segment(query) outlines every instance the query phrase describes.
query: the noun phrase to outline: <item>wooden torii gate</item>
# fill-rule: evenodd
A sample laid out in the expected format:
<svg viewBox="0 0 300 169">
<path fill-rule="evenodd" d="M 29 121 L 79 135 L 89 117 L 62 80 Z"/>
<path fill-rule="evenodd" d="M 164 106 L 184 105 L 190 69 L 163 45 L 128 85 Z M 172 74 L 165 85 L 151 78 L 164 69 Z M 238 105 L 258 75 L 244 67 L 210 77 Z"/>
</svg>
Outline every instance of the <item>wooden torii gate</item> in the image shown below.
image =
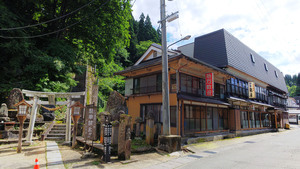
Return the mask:
<svg viewBox="0 0 300 169">
<path fill-rule="evenodd" d="M 55 92 L 44 92 L 25 90 L 23 88 L 22 93 L 26 96 L 30 98 L 33 98 L 33 100 L 28 101 L 28 103 L 33 104 L 31 112 L 30 122 L 26 139 L 26 143 L 27 142 L 31 144 L 32 143 L 32 139 L 36 116 L 38 109 L 38 104 L 64 105 L 67 105 L 67 110 L 66 115 L 67 113 L 66 126 L 66 130 L 65 143 L 71 143 L 71 114 L 70 107 L 72 103 L 72 98 L 81 98 L 81 96 L 85 96 L 85 92 L 71 92 L 67 93 Z M 55 98 L 67 98 L 67 101 L 63 101 L 57 102 L 56 103 Z M 38 98 L 48 98 L 48 101 L 43 101 Z"/>
</svg>

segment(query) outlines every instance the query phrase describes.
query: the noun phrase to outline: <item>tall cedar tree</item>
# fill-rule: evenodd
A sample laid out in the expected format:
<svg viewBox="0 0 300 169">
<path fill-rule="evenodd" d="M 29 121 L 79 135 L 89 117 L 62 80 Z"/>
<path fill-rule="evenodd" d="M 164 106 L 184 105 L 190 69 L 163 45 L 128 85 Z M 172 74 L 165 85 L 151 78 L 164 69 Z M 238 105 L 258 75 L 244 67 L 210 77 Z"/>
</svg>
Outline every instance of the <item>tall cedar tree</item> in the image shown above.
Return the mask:
<svg viewBox="0 0 300 169">
<path fill-rule="evenodd" d="M 161 33 L 160 29 L 155 30 L 152 25 L 150 17 L 147 15 L 146 19 L 143 13 L 140 16 L 139 21 L 134 20 L 133 16 L 130 22 L 130 34 L 131 36 L 130 45 L 127 49 L 130 55 L 129 58 L 130 62 L 128 62 L 122 65 L 131 65 L 137 61 L 145 51 L 145 49 L 149 47 L 149 44 L 156 43 L 160 43 L 161 41 Z M 139 50 L 137 48 L 138 46 Z M 148 46 L 143 46 L 146 45 Z"/>
<path fill-rule="evenodd" d="M 296 85 L 297 83 L 296 94 L 298 96 L 300 96 L 300 73 L 299 72 L 297 78 L 297 82 Z"/>
</svg>

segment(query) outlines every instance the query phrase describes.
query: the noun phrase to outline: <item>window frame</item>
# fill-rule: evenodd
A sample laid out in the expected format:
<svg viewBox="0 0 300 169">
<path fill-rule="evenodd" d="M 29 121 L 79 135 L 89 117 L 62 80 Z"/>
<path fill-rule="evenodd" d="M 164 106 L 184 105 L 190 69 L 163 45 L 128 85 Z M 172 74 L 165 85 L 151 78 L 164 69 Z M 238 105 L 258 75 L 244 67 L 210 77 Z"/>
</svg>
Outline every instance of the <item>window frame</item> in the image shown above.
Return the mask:
<svg viewBox="0 0 300 169">
<path fill-rule="evenodd" d="M 255 59 L 252 53 L 250 53 L 250 55 L 252 63 L 255 63 Z"/>
</svg>

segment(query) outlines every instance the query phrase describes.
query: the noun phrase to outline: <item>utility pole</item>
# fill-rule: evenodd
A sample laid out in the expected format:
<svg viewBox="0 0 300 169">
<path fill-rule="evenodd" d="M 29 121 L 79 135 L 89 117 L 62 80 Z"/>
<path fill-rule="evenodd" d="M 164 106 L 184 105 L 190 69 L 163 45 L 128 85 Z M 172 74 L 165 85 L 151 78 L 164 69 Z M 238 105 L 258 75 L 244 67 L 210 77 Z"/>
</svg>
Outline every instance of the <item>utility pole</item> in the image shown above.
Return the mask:
<svg viewBox="0 0 300 169">
<path fill-rule="evenodd" d="M 165 4 L 165 0 L 160 0 L 161 4 L 161 27 L 162 35 L 161 33 L 162 39 L 162 102 L 163 112 L 162 110 L 163 116 L 163 135 L 170 135 L 170 116 L 169 97 L 169 93 L 168 66 L 167 46 L 166 37 L 166 23 Z"/>
</svg>

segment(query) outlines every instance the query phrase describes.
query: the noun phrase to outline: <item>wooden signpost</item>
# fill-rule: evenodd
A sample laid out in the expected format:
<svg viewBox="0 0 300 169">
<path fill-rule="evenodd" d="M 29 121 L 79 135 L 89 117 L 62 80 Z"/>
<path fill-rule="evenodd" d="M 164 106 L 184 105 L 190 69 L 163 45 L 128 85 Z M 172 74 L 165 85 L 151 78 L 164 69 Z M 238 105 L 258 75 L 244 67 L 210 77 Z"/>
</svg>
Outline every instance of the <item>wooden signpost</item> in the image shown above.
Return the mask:
<svg viewBox="0 0 300 169">
<path fill-rule="evenodd" d="M 92 140 L 92 141 L 96 139 L 96 128 L 97 112 L 97 107 L 93 105 L 87 105 L 85 111 L 85 123 L 84 132 L 85 140 Z"/>
</svg>

